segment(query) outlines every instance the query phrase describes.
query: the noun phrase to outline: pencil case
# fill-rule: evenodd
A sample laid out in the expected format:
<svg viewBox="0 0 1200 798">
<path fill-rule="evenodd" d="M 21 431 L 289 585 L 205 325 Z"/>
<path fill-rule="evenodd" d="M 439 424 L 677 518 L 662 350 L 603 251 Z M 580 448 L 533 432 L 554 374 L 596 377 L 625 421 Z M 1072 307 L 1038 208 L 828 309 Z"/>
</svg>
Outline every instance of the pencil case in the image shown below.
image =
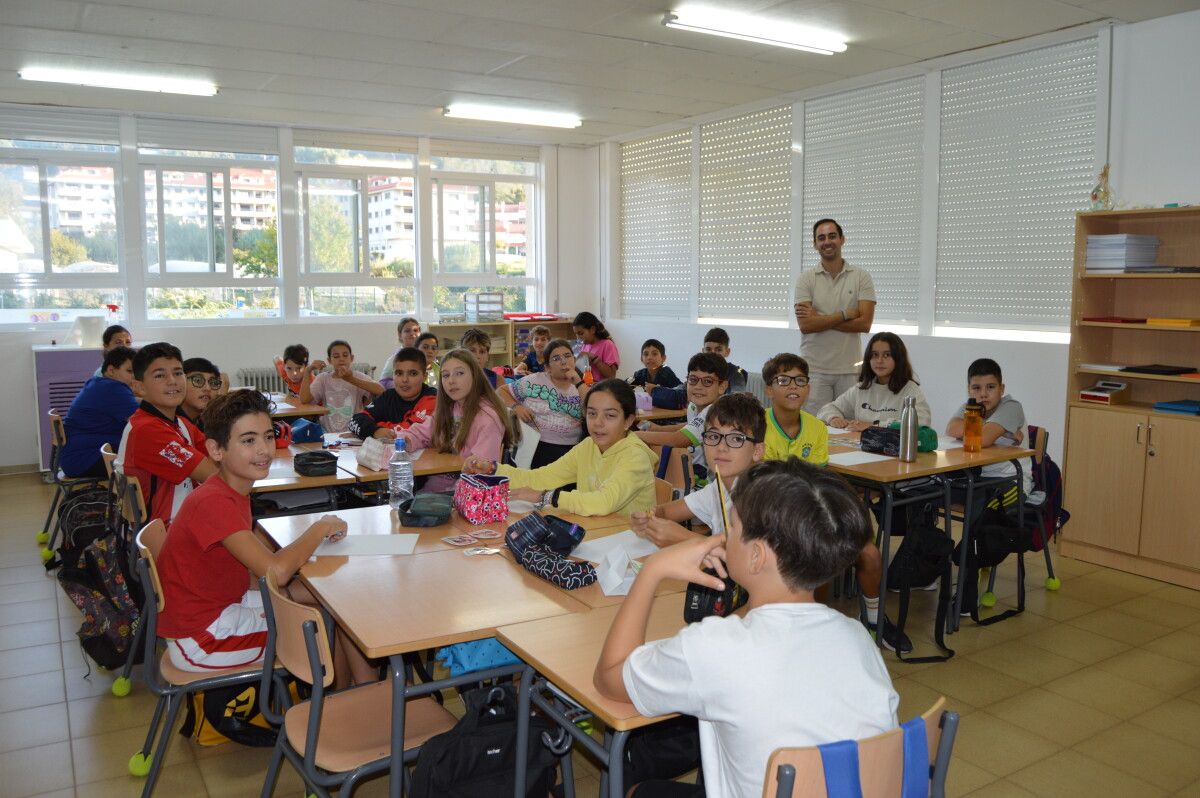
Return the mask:
<svg viewBox="0 0 1200 798">
<path fill-rule="evenodd" d="M 453 502 L 455 508 L 462 517 L 470 523 L 475 525 L 501 522 L 507 520 L 508 512 L 509 479 L 503 476 L 474 474 L 468 474 L 461 477 L 456 483 Z"/>
</svg>

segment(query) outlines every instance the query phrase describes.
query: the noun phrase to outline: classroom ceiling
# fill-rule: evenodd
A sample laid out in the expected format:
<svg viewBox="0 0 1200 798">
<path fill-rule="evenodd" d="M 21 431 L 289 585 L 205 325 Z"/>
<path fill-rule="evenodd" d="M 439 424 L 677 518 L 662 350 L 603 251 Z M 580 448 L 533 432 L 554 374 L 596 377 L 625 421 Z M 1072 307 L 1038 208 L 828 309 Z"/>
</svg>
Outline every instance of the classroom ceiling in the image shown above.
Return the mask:
<svg viewBox="0 0 1200 798">
<path fill-rule="evenodd" d="M 846 53 L 824 56 L 664 28 L 661 15 L 695 0 L 0 0 L 0 100 L 221 118 L 232 120 L 541 143 L 590 144 L 624 133 L 873 72 L 1105 18 L 1132 22 L 1200 8 L 1200 0 L 708 0 L 711 4 L 843 33 L 849 42 Z M 221 87 L 217 97 L 199 98 L 37 84 L 17 79 L 20 67 L 53 65 L 209 78 Z M 578 130 L 558 130 L 444 119 L 440 109 L 455 100 L 574 112 L 585 120 Z"/>
</svg>

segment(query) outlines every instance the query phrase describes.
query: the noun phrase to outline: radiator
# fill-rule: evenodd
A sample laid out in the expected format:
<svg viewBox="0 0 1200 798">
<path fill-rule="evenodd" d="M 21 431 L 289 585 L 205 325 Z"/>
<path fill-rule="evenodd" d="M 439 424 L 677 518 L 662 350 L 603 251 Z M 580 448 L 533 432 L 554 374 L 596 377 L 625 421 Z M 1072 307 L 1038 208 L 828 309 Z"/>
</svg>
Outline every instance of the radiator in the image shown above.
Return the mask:
<svg viewBox="0 0 1200 798">
<path fill-rule="evenodd" d="M 241 387 L 251 386 L 261 391 L 276 393 L 285 393 L 285 386 L 275 367 L 271 367 L 261 367 L 243 368 L 238 370 L 236 386 Z M 373 379 L 376 366 L 366 363 L 357 362 L 352 365 L 354 370 L 360 372 Z"/>
</svg>

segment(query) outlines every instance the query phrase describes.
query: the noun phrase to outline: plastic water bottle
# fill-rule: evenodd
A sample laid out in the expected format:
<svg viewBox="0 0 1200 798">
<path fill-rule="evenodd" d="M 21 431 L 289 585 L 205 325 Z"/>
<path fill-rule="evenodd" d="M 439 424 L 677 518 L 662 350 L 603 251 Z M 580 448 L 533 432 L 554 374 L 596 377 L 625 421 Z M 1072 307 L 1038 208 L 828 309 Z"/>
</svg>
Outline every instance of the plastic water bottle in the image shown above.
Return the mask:
<svg viewBox="0 0 1200 798">
<path fill-rule="evenodd" d="M 983 408 L 975 399 L 970 399 L 966 404 L 964 410 L 964 427 L 963 448 L 966 453 L 980 453 L 982 446 Z"/>
<path fill-rule="evenodd" d="M 388 462 L 388 474 L 389 502 L 392 509 L 397 509 L 405 501 L 413 497 L 414 481 L 411 456 L 406 449 L 406 441 L 398 438 L 395 442 L 395 450 Z"/>
</svg>

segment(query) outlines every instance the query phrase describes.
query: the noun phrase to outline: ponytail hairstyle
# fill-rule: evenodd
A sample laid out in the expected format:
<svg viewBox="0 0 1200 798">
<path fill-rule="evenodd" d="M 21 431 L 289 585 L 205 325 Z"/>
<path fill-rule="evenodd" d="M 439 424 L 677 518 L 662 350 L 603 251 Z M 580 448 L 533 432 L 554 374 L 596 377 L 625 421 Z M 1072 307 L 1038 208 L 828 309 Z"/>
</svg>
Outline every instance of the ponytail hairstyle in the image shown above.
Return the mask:
<svg viewBox="0 0 1200 798">
<path fill-rule="evenodd" d="M 490 406 L 502 427 L 502 448 L 507 448 L 513 444 L 514 438 L 507 408 L 503 405 L 480 367 L 468 349 L 456 348 L 445 355 L 441 361 L 443 379 L 449 360 L 459 361 L 467 367 L 472 376 L 472 389 L 462 401 L 462 416 L 456 431 L 453 411 L 455 403 L 439 385 L 433 419 L 431 445 L 444 454 L 461 452 L 474 422 L 484 405 Z"/>
<path fill-rule="evenodd" d="M 919 384 L 914 378 L 906 347 L 901 338 L 893 332 L 880 332 L 873 335 L 868 341 L 859 375 L 859 387 L 867 390 L 876 379 L 870 364 L 872 346 L 881 341 L 888 344 L 894 366 L 887 385 L 891 393 L 898 394 L 910 380 Z"/>
<path fill-rule="evenodd" d="M 585 311 L 578 314 L 572 322 L 572 326 L 577 326 L 593 330 L 597 339 L 610 339 L 611 335 L 604 325 L 596 315 L 590 312 Z"/>
</svg>

